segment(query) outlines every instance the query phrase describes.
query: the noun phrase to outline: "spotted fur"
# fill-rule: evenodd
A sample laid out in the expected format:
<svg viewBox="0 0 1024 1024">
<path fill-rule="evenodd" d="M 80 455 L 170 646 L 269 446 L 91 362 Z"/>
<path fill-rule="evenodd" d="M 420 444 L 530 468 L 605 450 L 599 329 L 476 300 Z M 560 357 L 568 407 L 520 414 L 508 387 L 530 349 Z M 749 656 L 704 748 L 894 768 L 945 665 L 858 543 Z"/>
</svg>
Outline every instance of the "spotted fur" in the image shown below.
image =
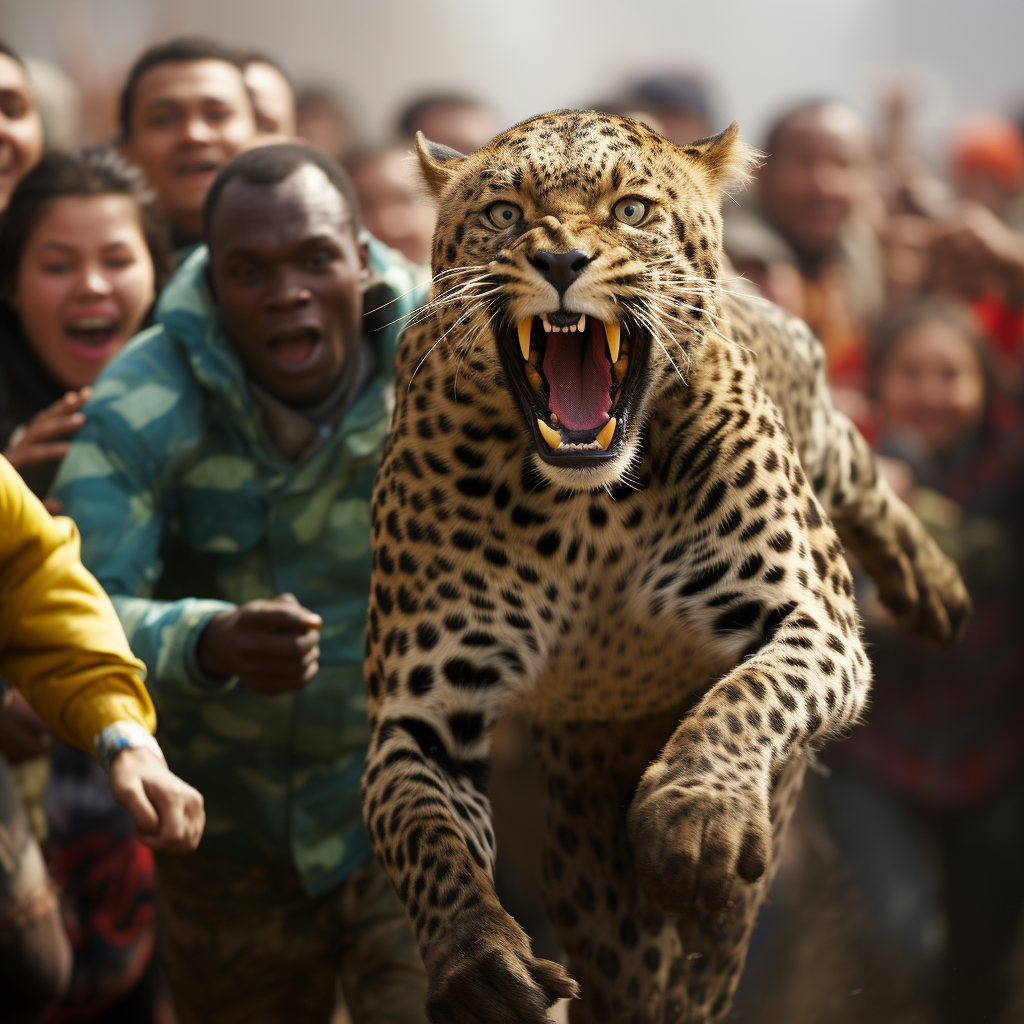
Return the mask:
<svg viewBox="0 0 1024 1024">
<path fill-rule="evenodd" d="M 400 344 L 396 412 L 375 491 L 372 519 L 374 568 L 365 665 L 373 733 L 364 780 L 364 811 L 374 846 L 409 914 L 430 977 L 428 1016 L 435 1024 L 541 1022 L 554 999 L 574 994 L 572 1021 L 710 1022 L 727 1010 L 810 751 L 858 720 L 871 681 L 843 547 L 826 511 L 857 537 L 902 613 L 938 635 L 955 633 L 966 607 L 957 576 L 931 547 L 919 558 L 920 527 L 879 478 L 862 440 L 832 407 L 822 377 L 820 347 L 800 324 L 720 283 L 720 193 L 750 162 L 734 127 L 714 139 L 679 149 L 635 122 L 592 113 L 560 112 L 524 121 L 469 158 L 419 141 L 423 175 L 440 208 L 433 255 L 434 299 Z M 631 326 L 633 383 L 610 456 L 564 466 L 543 450 L 510 386 L 517 365 L 506 347 L 519 319 L 559 309 L 559 294 L 536 269 L 538 251 L 585 252 L 587 267 L 562 298 L 563 307 Z M 515 702 L 531 716 L 545 780 L 548 827 L 544 870 L 550 914 L 569 958 L 569 971 L 533 956 L 525 934 L 499 904 L 491 883 L 495 851 L 486 787 L 490 730 L 501 711 Z M 650 203 L 646 221 L 632 228 L 611 216 L 616 199 L 630 194 Z M 500 230 L 485 215 L 497 200 L 517 205 L 522 221 Z"/>
</svg>

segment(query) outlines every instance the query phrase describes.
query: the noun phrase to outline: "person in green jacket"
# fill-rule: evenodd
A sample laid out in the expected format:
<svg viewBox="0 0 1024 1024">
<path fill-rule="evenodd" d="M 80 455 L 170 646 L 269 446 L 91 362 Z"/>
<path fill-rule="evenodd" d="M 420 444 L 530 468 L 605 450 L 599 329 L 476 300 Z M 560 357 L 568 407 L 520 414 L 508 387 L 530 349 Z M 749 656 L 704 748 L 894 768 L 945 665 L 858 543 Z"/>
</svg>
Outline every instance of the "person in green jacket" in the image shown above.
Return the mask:
<svg viewBox="0 0 1024 1024">
<path fill-rule="evenodd" d="M 159 302 L 153 327 L 134 338 L 100 378 L 53 489 L 81 530 L 83 559 L 110 595 L 135 654 L 145 663 L 167 763 L 206 798 L 207 827 L 197 854 L 158 859 L 159 950 L 181 1024 L 327 1023 L 339 981 L 355 1024 L 422 1021 L 426 981 L 405 915 L 370 850 L 360 812 L 359 785 L 369 733 L 361 662 L 369 590 L 371 487 L 389 425 L 397 335 L 421 297 L 402 258 L 362 233 L 351 184 L 337 163 L 304 146 L 251 149 L 224 166 L 205 200 L 205 245 L 186 259 Z"/>
</svg>

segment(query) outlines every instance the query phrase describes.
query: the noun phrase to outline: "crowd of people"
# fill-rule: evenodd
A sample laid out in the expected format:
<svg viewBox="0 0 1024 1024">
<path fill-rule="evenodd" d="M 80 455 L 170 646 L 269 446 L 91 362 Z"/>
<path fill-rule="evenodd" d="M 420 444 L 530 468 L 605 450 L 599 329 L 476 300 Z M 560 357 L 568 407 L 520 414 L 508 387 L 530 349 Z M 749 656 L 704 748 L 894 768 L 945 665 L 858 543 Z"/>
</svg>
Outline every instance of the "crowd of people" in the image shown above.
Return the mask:
<svg viewBox="0 0 1024 1024">
<path fill-rule="evenodd" d="M 388 424 L 394 354 L 402 320 L 426 297 L 434 213 L 412 182 L 406 160 L 416 131 L 461 153 L 481 148 L 503 127 L 498 113 L 470 96 L 440 92 L 416 98 L 396 118 L 390 142 L 363 149 L 337 97 L 322 88 L 300 91 L 270 55 L 188 37 L 151 47 L 132 66 L 119 97 L 116 138 L 83 149 L 53 146 L 26 62 L 0 41 L 0 452 L 0 850 L 0 1020 L 208 1023 L 331 1020 L 340 996 L 353 1022 L 422 1022 L 426 980 L 403 910 L 371 854 L 358 803 L 367 729 L 361 662 L 370 573 L 370 492 Z M 947 174 L 931 171 L 914 142 L 908 97 L 892 94 L 879 133 L 856 107 L 833 97 L 793 105 L 769 129 L 753 186 L 726 203 L 722 288 L 751 288 L 807 320 L 825 345 L 834 398 L 877 448 L 880 466 L 962 571 L 976 608 L 964 639 L 942 652 L 900 634 L 864 583 L 861 598 L 877 681 L 866 725 L 828 751 L 813 789 L 815 820 L 838 852 L 843 877 L 863 908 L 852 938 L 867 997 L 854 1015 L 999 1024 L 1014 998 L 1010 968 L 1024 903 L 1024 706 L 1020 584 L 1024 555 L 1024 139 L 1013 121 L 991 114 L 967 119 L 950 139 Z M 643 78 L 592 106 L 640 120 L 681 146 L 720 128 L 705 82 L 687 74 Z M 796 885 L 783 863 L 778 905 L 756 934 L 752 959 L 783 963 L 785 888 Z M 538 922 L 530 869 L 499 863 L 511 904 Z M 747 1020 L 773 1020 L 754 971 L 738 1005 Z"/>
</svg>

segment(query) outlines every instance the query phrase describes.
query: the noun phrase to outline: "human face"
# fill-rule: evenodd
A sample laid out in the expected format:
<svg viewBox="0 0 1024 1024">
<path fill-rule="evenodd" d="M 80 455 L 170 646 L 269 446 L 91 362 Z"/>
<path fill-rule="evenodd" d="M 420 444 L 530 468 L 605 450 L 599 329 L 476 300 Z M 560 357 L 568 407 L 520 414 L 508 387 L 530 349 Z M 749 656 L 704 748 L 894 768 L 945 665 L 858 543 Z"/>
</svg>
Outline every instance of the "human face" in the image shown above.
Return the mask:
<svg viewBox="0 0 1024 1024">
<path fill-rule="evenodd" d="M 493 114 L 485 108 L 467 104 L 442 103 L 433 105 L 421 114 L 418 127 L 428 139 L 455 149 L 459 152 L 467 154 L 482 148 L 498 134 L 499 126 Z"/>
<path fill-rule="evenodd" d="M 985 382 L 981 365 L 971 342 L 955 325 L 938 319 L 917 324 L 898 339 L 883 367 L 879 383 L 879 395 L 887 432 L 911 434 L 936 453 L 946 450 L 960 437 L 979 423 L 983 414 L 985 398 Z"/>
<path fill-rule="evenodd" d="M 307 144 L 339 161 L 343 161 L 350 147 L 350 131 L 341 113 L 328 98 L 314 95 L 306 97 L 299 107 L 297 117 L 297 133 Z"/>
<path fill-rule="evenodd" d="M 16 61 L 0 53 L 0 213 L 4 210 L 17 183 L 39 160 L 43 147 L 43 130 L 31 87 L 24 70 Z"/>
<path fill-rule="evenodd" d="M 360 209 L 365 227 L 378 239 L 401 252 L 415 264 L 429 263 L 431 243 L 436 219 L 434 209 L 422 199 L 409 180 L 405 153 L 395 150 L 364 161 L 354 168 L 351 177 L 360 201 Z"/>
<path fill-rule="evenodd" d="M 197 236 L 202 232 L 202 207 L 206 192 L 222 166 L 235 155 L 252 144 L 257 134 L 254 113 L 240 70 L 221 59 L 163 63 L 148 70 L 139 81 L 130 117 L 131 135 L 122 145 L 122 154 L 142 169 L 170 224 L 181 232 Z"/>
<path fill-rule="evenodd" d="M 259 135 L 279 136 L 283 139 L 292 139 L 296 134 L 296 119 L 295 98 L 290 83 L 276 67 L 263 61 L 254 61 L 245 67 L 244 80 L 252 98 Z"/>
<path fill-rule="evenodd" d="M 65 387 L 76 390 L 93 382 L 107 363 L 139 329 L 155 297 L 154 268 L 142 230 L 135 201 L 126 195 L 113 194 L 87 197 L 69 196 L 55 199 L 26 242 L 11 303 L 18 314 L 29 343 L 51 375 Z"/>
<path fill-rule="evenodd" d="M 758 175 L 760 197 L 767 216 L 802 256 L 821 257 L 838 246 L 841 228 L 857 205 L 869 197 L 872 186 L 872 144 L 867 126 L 855 111 L 840 104 L 830 104 L 794 114 L 778 134 L 774 150 Z"/>
<path fill-rule="evenodd" d="M 209 235 L 211 284 L 220 309 L 224 330 L 251 378 L 281 401 L 301 410 L 324 400 L 338 381 L 347 358 L 357 347 L 361 332 L 362 292 L 366 282 L 368 251 L 354 239 L 351 216 L 344 199 L 319 168 L 307 164 L 278 185 L 259 186 L 235 178 L 226 186 L 218 202 Z"/>
</svg>

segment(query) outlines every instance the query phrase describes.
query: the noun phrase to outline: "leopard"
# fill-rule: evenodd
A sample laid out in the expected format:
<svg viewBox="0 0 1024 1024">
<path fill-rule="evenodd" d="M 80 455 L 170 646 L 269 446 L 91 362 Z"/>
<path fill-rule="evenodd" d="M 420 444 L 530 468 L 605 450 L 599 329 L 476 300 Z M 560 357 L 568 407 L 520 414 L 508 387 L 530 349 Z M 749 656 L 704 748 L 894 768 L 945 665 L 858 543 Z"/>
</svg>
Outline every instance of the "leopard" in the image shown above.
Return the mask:
<svg viewBox="0 0 1024 1024">
<path fill-rule="evenodd" d="M 731 279 L 722 254 L 721 202 L 757 161 L 734 124 L 716 136 L 680 147 L 630 118 L 569 109 L 532 117 L 468 156 L 416 136 L 418 173 L 439 214 L 431 252 L 432 295 L 400 337 L 391 425 L 375 481 L 370 523 L 373 562 L 364 665 L 371 736 L 362 779 L 363 813 L 373 848 L 406 909 L 428 976 L 427 1018 L 434 1024 L 542 1024 L 555 1001 L 568 998 L 572 1023 L 707 1024 L 727 1014 L 809 759 L 862 718 L 872 682 L 846 549 L 859 560 L 900 622 L 942 643 L 959 635 L 971 607 L 959 575 L 879 472 L 869 448 L 829 396 L 821 345 L 805 325 Z M 542 777 L 544 900 L 567 965 L 534 956 L 528 936 L 500 904 L 493 885 L 496 845 L 487 788 L 492 728 L 511 709 L 528 717 Z"/>
</svg>

